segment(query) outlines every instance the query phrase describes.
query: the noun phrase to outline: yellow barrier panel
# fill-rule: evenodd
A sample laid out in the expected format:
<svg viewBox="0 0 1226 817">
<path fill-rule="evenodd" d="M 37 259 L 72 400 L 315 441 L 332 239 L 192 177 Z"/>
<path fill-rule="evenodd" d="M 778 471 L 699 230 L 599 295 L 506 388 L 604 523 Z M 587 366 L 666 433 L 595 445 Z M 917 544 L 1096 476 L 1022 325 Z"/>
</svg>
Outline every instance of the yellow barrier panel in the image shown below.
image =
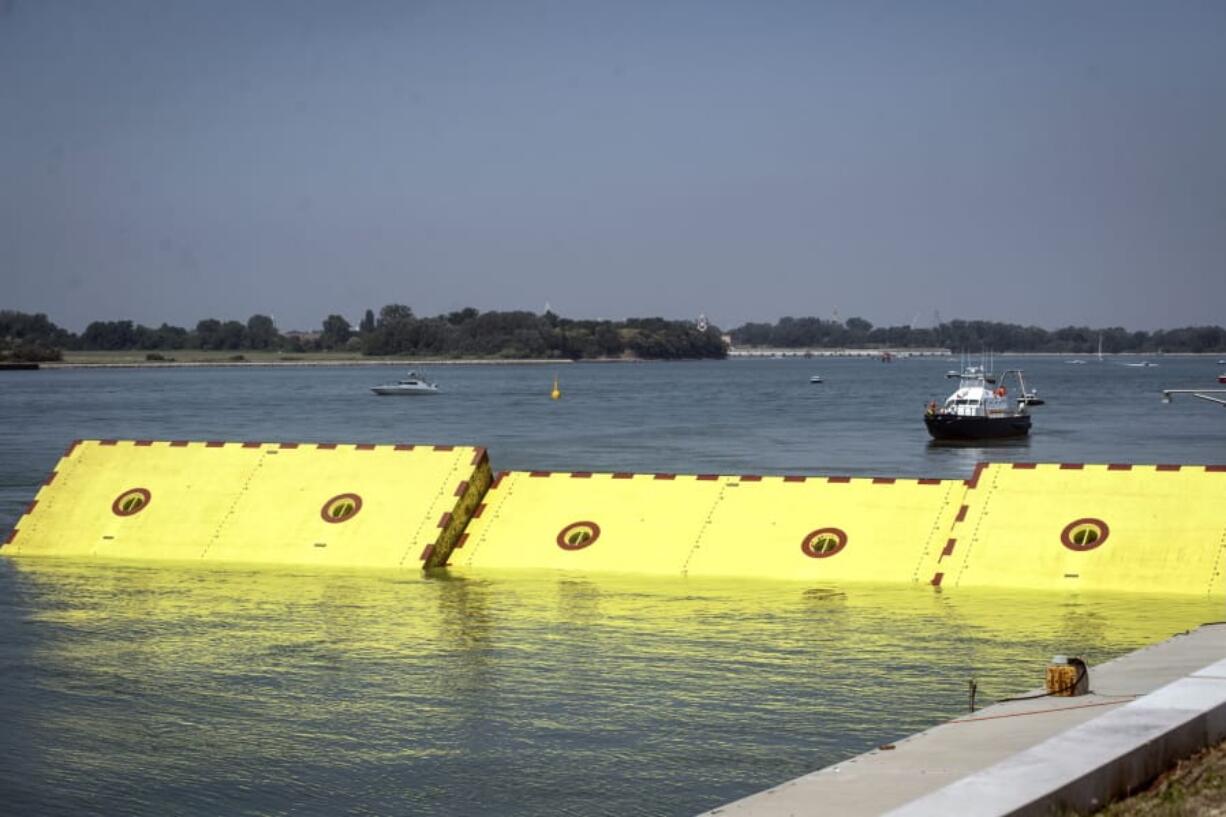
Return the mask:
<svg viewBox="0 0 1226 817">
<path fill-rule="evenodd" d="M 697 476 L 522 472 L 504 473 L 471 523 L 466 547 L 453 553 L 453 563 L 468 567 L 613 571 L 702 576 L 732 576 L 815 581 L 902 582 L 929 581 L 923 569 L 944 546 L 965 487 L 963 481 L 819 477 Z"/>
<path fill-rule="evenodd" d="M 680 574 L 721 488 L 719 484 L 692 476 L 613 474 L 532 472 L 502 472 L 470 523 L 466 543 L 452 554 L 452 564 L 486 568 L 519 568 L 667 574 Z"/>
<path fill-rule="evenodd" d="M 1073 589 L 1222 595 L 1226 590 L 1226 466 L 1036 464 L 1018 463 L 981 465 L 971 482 L 951 533 L 952 549 L 933 566 L 932 583 L 942 586 L 989 586 L 1037 589 Z"/>
<path fill-rule="evenodd" d="M 439 446 L 120 441 L 77 442 L 63 457 L 12 534 L 4 552 L 22 555 L 83 555 L 134 558 L 421 568 L 444 563 L 491 477 L 484 449 Z"/>
</svg>

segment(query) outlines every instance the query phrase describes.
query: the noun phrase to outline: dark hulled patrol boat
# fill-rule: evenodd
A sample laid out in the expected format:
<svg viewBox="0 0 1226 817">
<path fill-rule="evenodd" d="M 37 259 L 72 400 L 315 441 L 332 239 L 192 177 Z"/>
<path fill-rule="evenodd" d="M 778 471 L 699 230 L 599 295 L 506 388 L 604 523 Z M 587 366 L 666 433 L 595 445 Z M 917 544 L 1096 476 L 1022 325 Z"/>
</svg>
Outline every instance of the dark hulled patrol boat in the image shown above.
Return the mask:
<svg viewBox="0 0 1226 817">
<path fill-rule="evenodd" d="M 1006 370 L 999 378 L 989 373 L 981 366 L 966 366 L 959 372 L 950 372 L 946 376 L 959 379 L 959 386 L 940 407 L 934 400 L 928 404 L 924 420 L 929 433 L 936 440 L 965 441 L 1012 438 L 1026 436 L 1031 428 L 1030 407 L 1043 404 L 1037 393 L 1027 389 L 1021 369 Z M 1016 383 L 1016 392 L 1011 394 L 1006 382 L 1011 380 Z"/>
</svg>

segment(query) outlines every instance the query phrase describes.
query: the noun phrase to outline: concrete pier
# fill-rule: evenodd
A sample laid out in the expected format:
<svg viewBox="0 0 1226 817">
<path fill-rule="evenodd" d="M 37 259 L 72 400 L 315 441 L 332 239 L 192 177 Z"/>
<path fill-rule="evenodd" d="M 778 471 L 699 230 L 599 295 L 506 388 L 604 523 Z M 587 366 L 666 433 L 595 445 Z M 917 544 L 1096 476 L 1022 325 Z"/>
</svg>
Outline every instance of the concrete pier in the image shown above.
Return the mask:
<svg viewBox="0 0 1226 817">
<path fill-rule="evenodd" d="M 924 817 L 931 815 L 1035 815 L 1094 809 L 1138 787 L 1180 759 L 1226 736 L 1226 624 L 1210 624 L 1090 669 L 1090 694 L 1078 697 L 1041 697 L 998 704 L 708 812 L 731 817 L 790 817 L 822 814 Z M 1035 678 L 1043 677 L 1044 660 L 1036 657 Z"/>
</svg>

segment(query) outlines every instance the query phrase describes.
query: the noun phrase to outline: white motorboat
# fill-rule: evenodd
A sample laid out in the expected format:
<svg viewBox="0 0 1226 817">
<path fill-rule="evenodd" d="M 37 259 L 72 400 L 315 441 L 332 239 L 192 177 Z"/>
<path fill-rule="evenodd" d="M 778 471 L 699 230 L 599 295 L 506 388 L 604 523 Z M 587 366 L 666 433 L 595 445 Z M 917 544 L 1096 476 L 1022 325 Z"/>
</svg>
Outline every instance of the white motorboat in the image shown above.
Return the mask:
<svg viewBox="0 0 1226 817">
<path fill-rule="evenodd" d="M 999 379 L 981 366 L 967 366 L 963 371 L 946 375 L 959 380 L 959 388 L 950 395 L 941 407 L 934 400 L 928 404 L 924 419 L 929 432 L 936 440 L 977 440 L 1027 436 L 1031 426 L 1030 407 L 1044 404 L 1035 391 L 1027 387 L 1021 370 L 1007 370 Z M 1011 376 L 1017 384 L 1016 404 L 1011 407 L 1004 381 Z"/>
<path fill-rule="evenodd" d="M 819 384 L 823 382 L 822 376 L 818 375 L 814 375 L 810 377 L 809 382 L 812 384 Z"/>
<path fill-rule="evenodd" d="M 439 392 L 438 386 L 425 380 L 416 372 L 410 370 L 405 377 L 393 383 L 382 384 L 371 388 L 372 393 L 383 396 L 402 395 L 408 396 L 434 394 Z"/>
</svg>

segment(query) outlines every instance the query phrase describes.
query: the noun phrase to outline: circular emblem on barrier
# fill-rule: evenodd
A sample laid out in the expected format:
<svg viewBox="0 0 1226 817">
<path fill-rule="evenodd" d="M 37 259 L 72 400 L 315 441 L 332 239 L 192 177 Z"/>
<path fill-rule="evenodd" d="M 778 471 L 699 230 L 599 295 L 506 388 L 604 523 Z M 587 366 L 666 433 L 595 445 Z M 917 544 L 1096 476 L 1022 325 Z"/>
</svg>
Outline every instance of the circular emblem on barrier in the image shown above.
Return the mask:
<svg viewBox="0 0 1226 817">
<path fill-rule="evenodd" d="M 341 523 L 354 517 L 362 508 L 362 498 L 355 493 L 344 493 L 331 498 L 324 503 L 320 512 L 321 518 L 327 523 Z"/>
<path fill-rule="evenodd" d="M 1088 551 L 1100 546 L 1108 539 L 1110 531 L 1107 523 L 1100 519 L 1087 517 L 1075 520 L 1064 527 L 1060 536 L 1062 544 L 1067 548 L 1074 551 Z"/>
<path fill-rule="evenodd" d="M 114 514 L 121 517 L 132 516 L 147 507 L 152 498 L 149 490 L 142 488 L 134 488 L 123 492 L 113 501 L 111 509 Z"/>
<path fill-rule="evenodd" d="M 585 548 L 593 544 L 599 537 L 601 533 L 600 527 L 596 523 L 588 521 L 579 521 L 566 526 L 558 534 L 556 540 L 558 546 L 565 550 L 573 551 Z"/>
<path fill-rule="evenodd" d="M 810 532 L 802 541 L 801 548 L 805 555 L 812 558 L 825 558 L 835 555 L 845 547 L 847 542 L 847 533 L 840 529 L 835 527 L 825 527 Z"/>
</svg>

